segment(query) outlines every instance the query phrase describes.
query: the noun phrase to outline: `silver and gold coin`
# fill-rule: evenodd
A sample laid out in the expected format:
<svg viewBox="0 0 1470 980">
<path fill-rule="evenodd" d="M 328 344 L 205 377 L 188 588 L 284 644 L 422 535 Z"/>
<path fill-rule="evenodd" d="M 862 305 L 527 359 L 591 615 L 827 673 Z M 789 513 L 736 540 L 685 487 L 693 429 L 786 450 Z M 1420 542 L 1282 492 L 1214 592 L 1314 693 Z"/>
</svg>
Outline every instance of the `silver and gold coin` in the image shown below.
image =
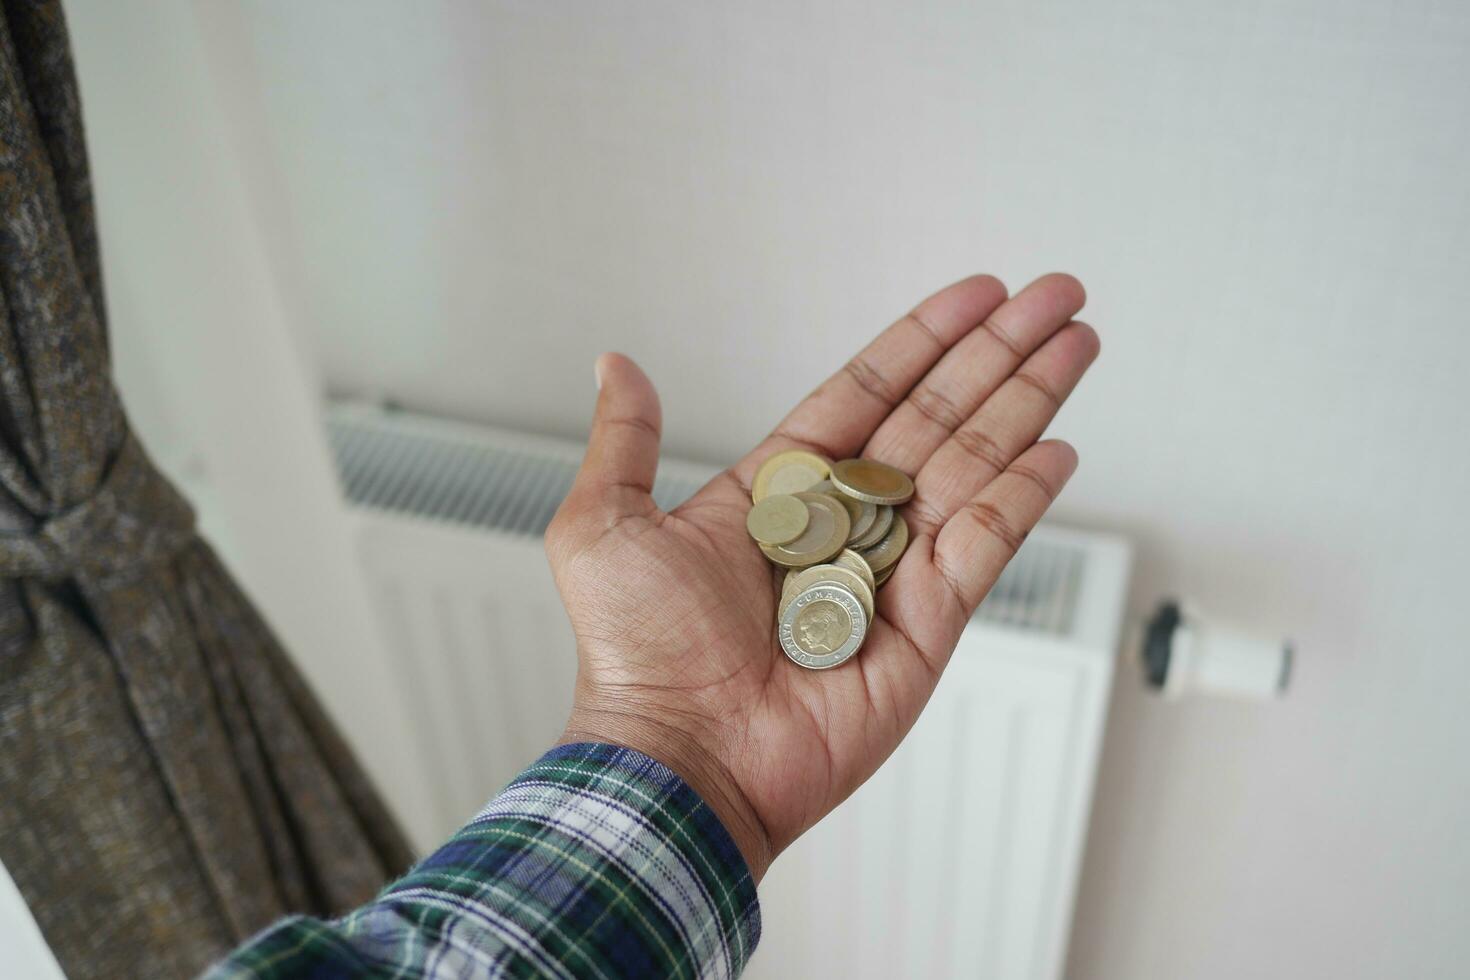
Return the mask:
<svg viewBox="0 0 1470 980">
<path fill-rule="evenodd" d="M 872 546 L 860 552 L 874 573 L 875 577 L 893 566 L 899 561 L 909 542 L 909 533 L 907 523 L 901 515 L 894 514 L 891 528 L 881 540 Z"/>
<path fill-rule="evenodd" d="M 755 503 L 772 494 L 794 494 L 810 490 L 813 486 L 827 479 L 830 471 L 831 461 L 818 454 L 802 450 L 790 450 L 774 454 L 761 464 L 752 483 L 752 496 Z"/>
<path fill-rule="evenodd" d="M 829 584 L 838 585 L 853 593 L 863 606 L 868 622 L 872 623 L 874 616 L 874 593 L 863 578 L 855 572 L 836 564 L 825 563 L 796 572 L 784 591 L 793 598 L 797 595 L 819 584 Z"/>
<path fill-rule="evenodd" d="M 847 495 L 833 485 L 830 479 L 826 479 L 813 486 L 810 491 L 824 493 L 841 503 L 848 512 L 852 527 L 849 537 L 850 541 L 866 534 L 872 526 L 877 516 L 878 505 Z"/>
<path fill-rule="evenodd" d="M 783 608 L 798 592 L 823 579 L 821 574 L 813 575 L 807 573 L 821 573 L 830 569 L 835 571 L 829 580 L 837 582 L 862 597 L 864 593 L 873 596 L 877 581 L 867 569 L 865 562 L 858 558 L 863 571 L 858 572 L 851 561 L 843 563 L 842 554 L 852 554 L 845 549 L 843 553 L 829 562 L 802 568 L 788 568 L 782 580 L 782 591 L 778 609 Z M 870 609 L 871 619 L 871 604 L 864 602 Z"/>
<path fill-rule="evenodd" d="M 749 535 L 760 544 L 771 545 L 783 545 L 794 541 L 801 536 L 810 523 L 810 513 L 806 502 L 791 494 L 774 494 L 757 501 L 747 514 L 746 525 Z"/>
<path fill-rule="evenodd" d="M 849 542 L 863 537 L 871 530 L 877 519 L 879 506 L 868 501 L 860 501 L 837 492 L 846 500 L 851 500 L 857 506 L 857 516 L 852 518 L 852 527 L 849 537 Z"/>
<path fill-rule="evenodd" d="M 808 506 L 809 521 L 801 536 L 783 545 L 758 545 L 770 561 L 786 567 L 803 567 L 827 561 L 843 549 L 850 529 L 850 520 L 846 510 L 827 494 L 803 492 L 794 495 Z"/>
<path fill-rule="evenodd" d="M 832 485 L 829 479 L 825 479 L 809 488 L 809 492 L 817 492 L 827 494 L 847 509 L 849 513 L 850 520 L 856 520 L 861 513 L 860 502 L 843 494 Z"/>
<path fill-rule="evenodd" d="M 871 524 L 871 516 L 865 512 L 873 506 L 841 493 L 834 487 L 824 493 L 841 503 L 848 512 L 850 520 L 854 529 L 860 525 L 865 529 Z"/>
<path fill-rule="evenodd" d="M 910 476 L 893 467 L 870 459 L 848 459 L 831 465 L 828 477 L 836 488 L 851 497 L 876 504 L 898 505 L 907 502 L 914 495 L 914 486 Z"/>
<path fill-rule="evenodd" d="M 875 505 L 875 515 L 873 521 L 862 535 L 858 536 L 850 535 L 848 545 L 851 549 L 860 551 L 876 544 L 890 531 L 894 514 L 894 507 L 887 505 Z"/>
<path fill-rule="evenodd" d="M 863 557 L 855 551 L 849 548 L 844 548 L 831 562 L 854 572 L 864 579 L 870 590 L 876 592 L 877 584 L 875 576 L 871 568 Z"/>
<path fill-rule="evenodd" d="M 801 592 L 783 609 L 777 634 L 783 650 L 793 662 L 811 669 L 826 669 L 840 665 L 856 653 L 865 638 L 868 622 L 864 607 L 853 593 L 839 585 L 821 584 Z"/>
<path fill-rule="evenodd" d="M 893 508 L 913 497 L 913 481 L 900 471 L 876 461 L 857 459 L 834 463 L 819 454 L 796 449 L 775 453 L 761 464 L 751 485 L 754 504 L 746 517 L 747 531 L 770 561 L 786 569 L 777 610 L 777 633 L 784 653 L 795 663 L 814 670 L 839 666 L 858 652 L 875 617 L 876 592 L 891 576 L 909 541 L 909 527 Z"/>
</svg>

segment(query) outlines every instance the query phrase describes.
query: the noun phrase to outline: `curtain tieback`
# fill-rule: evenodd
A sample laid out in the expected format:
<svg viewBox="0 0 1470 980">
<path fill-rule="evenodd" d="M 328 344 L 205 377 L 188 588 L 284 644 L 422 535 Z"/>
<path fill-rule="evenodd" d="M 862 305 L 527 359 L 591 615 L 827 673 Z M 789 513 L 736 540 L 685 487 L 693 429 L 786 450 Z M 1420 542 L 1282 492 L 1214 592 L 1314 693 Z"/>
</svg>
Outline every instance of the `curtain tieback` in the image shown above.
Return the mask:
<svg viewBox="0 0 1470 980">
<path fill-rule="evenodd" d="M 21 533 L 0 533 L 0 578 L 26 578 L 50 581 L 78 578 L 103 586 L 129 579 L 140 570 L 174 554 L 194 537 L 194 513 L 191 506 L 153 465 L 130 431 L 106 475 L 91 498 L 45 521 L 32 531 Z"/>
</svg>

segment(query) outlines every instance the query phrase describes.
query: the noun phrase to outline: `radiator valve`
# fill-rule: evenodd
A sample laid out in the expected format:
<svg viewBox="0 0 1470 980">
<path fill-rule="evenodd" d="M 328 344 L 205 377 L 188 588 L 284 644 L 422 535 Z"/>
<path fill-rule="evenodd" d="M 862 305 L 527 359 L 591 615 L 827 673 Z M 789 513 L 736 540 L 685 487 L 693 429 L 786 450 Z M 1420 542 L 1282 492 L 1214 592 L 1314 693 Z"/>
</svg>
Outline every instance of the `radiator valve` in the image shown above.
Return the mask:
<svg viewBox="0 0 1470 980">
<path fill-rule="evenodd" d="M 1202 615 L 1192 604 L 1171 599 L 1164 600 L 1144 627 L 1140 651 L 1145 677 L 1149 686 L 1171 699 L 1191 694 L 1221 695 L 1256 700 L 1267 700 L 1283 696 L 1289 683 L 1294 653 L 1289 641 L 1259 636 Z"/>
</svg>

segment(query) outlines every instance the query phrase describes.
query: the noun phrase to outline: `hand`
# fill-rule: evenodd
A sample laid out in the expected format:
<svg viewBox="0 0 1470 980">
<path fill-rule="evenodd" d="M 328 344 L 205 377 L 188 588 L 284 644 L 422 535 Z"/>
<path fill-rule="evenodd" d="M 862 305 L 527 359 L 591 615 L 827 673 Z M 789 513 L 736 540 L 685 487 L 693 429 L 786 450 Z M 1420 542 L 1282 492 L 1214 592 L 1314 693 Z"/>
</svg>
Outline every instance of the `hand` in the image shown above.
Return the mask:
<svg viewBox="0 0 1470 980">
<path fill-rule="evenodd" d="M 935 294 L 886 330 L 792 411 L 758 447 L 672 512 L 662 512 L 649 496 L 658 460 L 661 416 L 657 394 L 641 370 L 625 356 L 605 353 L 596 363 L 600 390 L 586 456 L 573 488 L 547 531 L 546 549 L 577 638 L 579 666 L 574 707 L 563 741 L 601 740 L 637 749 L 675 769 L 711 805 L 734 837 L 757 881 L 776 854 L 853 792 L 894 750 L 928 701 L 970 615 L 1075 469 L 1076 452 L 1060 440 L 1036 441 L 1100 349 L 1093 329 L 1071 319 L 1084 304 L 1084 290 L 1074 278 L 1056 273 L 1036 281 L 1011 300 L 995 278 L 974 276 Z M 858 655 L 835 670 L 809 671 L 787 660 L 776 639 L 775 618 L 782 579 L 745 532 L 751 479 L 766 456 L 785 448 L 808 448 L 836 460 L 867 455 L 913 475 L 917 494 L 903 511 L 912 531 L 911 545 L 877 599 L 876 618 Z"/>
</svg>

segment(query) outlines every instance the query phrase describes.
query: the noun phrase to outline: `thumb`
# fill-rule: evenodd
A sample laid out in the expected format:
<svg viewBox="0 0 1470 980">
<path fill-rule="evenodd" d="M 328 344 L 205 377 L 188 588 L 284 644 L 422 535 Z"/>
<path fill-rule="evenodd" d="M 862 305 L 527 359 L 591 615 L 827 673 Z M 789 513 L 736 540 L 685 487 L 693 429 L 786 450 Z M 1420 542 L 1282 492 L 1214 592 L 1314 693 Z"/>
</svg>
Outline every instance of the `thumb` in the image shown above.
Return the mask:
<svg viewBox="0 0 1470 980">
<path fill-rule="evenodd" d="M 651 494 L 658 462 L 661 427 L 661 411 L 657 392 L 643 371 L 628 357 L 615 353 L 603 353 L 594 364 L 599 391 L 586 453 L 571 492 L 583 506 L 616 516 L 647 513 L 654 508 Z"/>
</svg>

